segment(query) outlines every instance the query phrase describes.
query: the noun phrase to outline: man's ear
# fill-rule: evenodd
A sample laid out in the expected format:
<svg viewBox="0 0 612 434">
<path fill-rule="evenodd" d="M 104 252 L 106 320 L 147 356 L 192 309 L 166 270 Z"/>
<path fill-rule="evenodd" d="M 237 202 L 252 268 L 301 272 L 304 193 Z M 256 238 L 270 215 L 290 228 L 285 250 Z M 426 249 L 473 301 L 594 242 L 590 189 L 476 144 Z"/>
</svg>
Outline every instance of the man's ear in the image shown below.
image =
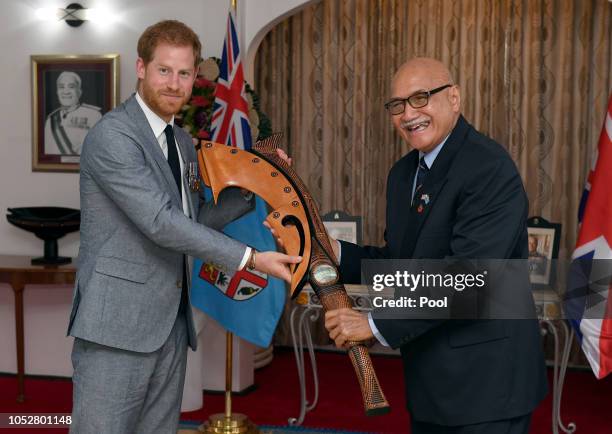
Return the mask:
<svg viewBox="0 0 612 434">
<path fill-rule="evenodd" d="M 460 112 L 460 90 L 458 85 L 453 85 L 449 90 L 449 99 L 454 112 Z"/>
<path fill-rule="evenodd" d="M 146 66 L 143 59 L 139 57 L 138 58 L 136 62 L 136 70 L 137 78 L 141 80 L 145 78 L 145 74 Z"/>
</svg>

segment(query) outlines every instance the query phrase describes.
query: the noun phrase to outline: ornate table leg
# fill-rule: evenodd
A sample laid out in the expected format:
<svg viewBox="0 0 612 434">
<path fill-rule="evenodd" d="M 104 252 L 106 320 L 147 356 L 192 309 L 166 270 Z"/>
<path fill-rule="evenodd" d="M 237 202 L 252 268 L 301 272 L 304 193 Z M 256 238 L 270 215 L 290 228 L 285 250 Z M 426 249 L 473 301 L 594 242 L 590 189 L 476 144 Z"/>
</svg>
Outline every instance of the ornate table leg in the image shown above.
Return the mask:
<svg viewBox="0 0 612 434">
<path fill-rule="evenodd" d="M 25 398 L 24 381 L 25 372 L 24 365 L 24 318 L 23 295 L 25 284 L 25 280 L 22 273 L 13 273 L 11 281 L 11 285 L 14 292 L 15 302 L 15 318 L 17 361 L 17 379 L 18 387 L 17 402 L 23 403 Z"/>
<path fill-rule="evenodd" d="M 567 427 L 564 426 L 561 416 L 561 405 L 562 395 L 566 371 L 567 369 L 571 347 L 573 340 L 573 330 L 570 329 L 565 320 L 559 320 L 560 323 L 564 332 L 564 343 L 559 374 L 557 412 L 557 422 L 559 427 L 564 433 L 570 434 L 576 431 L 576 427 L 575 423 L 571 422 L 568 423 Z"/>
<path fill-rule="evenodd" d="M 553 388 L 552 419 L 552 430 L 553 434 L 559 434 L 559 427 L 564 433 L 571 434 L 576 430 L 575 424 L 570 422 L 566 428 L 561 421 L 561 401 L 565 375 L 570 353 L 572 336 L 564 320 L 554 321 L 543 318 L 542 323 L 546 324 L 548 330 L 552 333 L 554 340 Z M 561 323 L 561 327 L 564 331 L 564 337 L 563 348 L 560 347 L 559 338 L 559 334 L 556 323 Z"/>
<path fill-rule="evenodd" d="M 309 325 L 306 321 L 306 317 L 314 324 L 319 318 L 321 310 L 319 309 L 315 309 L 310 311 L 307 310 L 303 312 L 300 319 L 300 323 L 302 326 L 301 331 L 303 331 L 305 336 L 310 358 L 312 375 L 313 376 L 314 396 L 312 401 L 309 405 L 307 400 L 306 403 L 307 405 L 306 410 L 307 412 L 313 410 L 316 406 L 318 402 L 319 390 L 318 372 L 316 363 L 316 359 L 311 332 Z M 300 342 L 301 340 L 301 334 L 300 336 Z"/>
<path fill-rule="evenodd" d="M 313 322 L 318 320 L 321 308 L 305 307 L 299 316 L 299 318 L 296 322 L 295 318 L 300 306 L 294 306 L 290 316 L 290 326 L 292 339 L 298 374 L 300 389 L 300 412 L 298 418 L 289 418 L 288 423 L 295 426 L 301 425 L 304 420 L 306 412 L 310 411 L 317 405 L 318 399 L 318 374 L 316 364 L 316 359 L 309 325 L 307 319 Z M 312 403 L 309 404 L 306 394 L 306 387 L 304 353 L 304 338 L 309 352 L 314 386 L 314 397 Z"/>
</svg>

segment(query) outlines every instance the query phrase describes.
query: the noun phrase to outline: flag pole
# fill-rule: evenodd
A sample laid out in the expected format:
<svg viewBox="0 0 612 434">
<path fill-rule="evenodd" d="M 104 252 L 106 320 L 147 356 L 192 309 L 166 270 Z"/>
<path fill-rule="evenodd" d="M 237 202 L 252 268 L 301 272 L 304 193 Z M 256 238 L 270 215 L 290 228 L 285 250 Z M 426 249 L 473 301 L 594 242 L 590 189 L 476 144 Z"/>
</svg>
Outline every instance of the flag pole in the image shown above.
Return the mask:
<svg viewBox="0 0 612 434">
<path fill-rule="evenodd" d="M 242 433 L 255 434 L 260 432 L 256 426 L 252 424 L 246 415 L 237 413 L 232 415 L 232 394 L 233 372 L 233 333 L 226 330 L 226 354 L 225 377 L 225 414 L 214 414 L 210 416 L 209 420 L 200 427 L 199 430 L 209 434 L 235 434 Z M 237 4 L 236 0 L 231 0 L 231 7 L 235 13 Z"/>
<path fill-rule="evenodd" d="M 226 358 L 225 375 L 226 379 L 225 384 L 225 412 L 211 415 L 208 420 L 198 428 L 198 432 L 203 432 L 209 434 L 257 434 L 261 431 L 250 421 L 246 415 L 239 413 L 232 413 L 232 402 L 231 398 L 232 392 L 233 368 L 233 333 L 226 331 Z"/>
<path fill-rule="evenodd" d="M 225 416 L 226 420 L 231 420 L 232 416 L 232 404 L 231 395 L 232 391 L 233 369 L 233 335 L 230 331 L 226 331 L 226 363 L 225 372 L 226 376 L 225 391 Z M 231 6 L 235 13 L 236 9 L 236 0 L 231 0 Z"/>
<path fill-rule="evenodd" d="M 258 428 L 250 421 L 246 415 L 238 413 L 232 413 L 232 394 L 233 372 L 233 333 L 226 329 L 226 354 L 225 377 L 225 412 L 211 415 L 208 420 L 199 427 L 197 431 L 209 434 L 260 434 Z M 237 10 L 237 0 L 230 0 L 231 9 L 235 14 Z"/>
<path fill-rule="evenodd" d="M 230 331 L 226 331 L 226 368 L 225 399 L 225 415 L 226 419 L 231 419 L 232 415 L 232 403 L 231 399 L 233 372 L 232 368 L 233 362 L 233 335 Z"/>
<path fill-rule="evenodd" d="M 226 378 L 225 387 L 225 417 L 226 421 L 230 421 L 232 418 L 232 403 L 231 399 L 233 370 L 232 368 L 233 364 L 233 335 L 230 331 L 226 331 L 226 361 L 225 374 Z M 236 12 L 236 0 L 231 0 L 231 8 Z"/>
</svg>

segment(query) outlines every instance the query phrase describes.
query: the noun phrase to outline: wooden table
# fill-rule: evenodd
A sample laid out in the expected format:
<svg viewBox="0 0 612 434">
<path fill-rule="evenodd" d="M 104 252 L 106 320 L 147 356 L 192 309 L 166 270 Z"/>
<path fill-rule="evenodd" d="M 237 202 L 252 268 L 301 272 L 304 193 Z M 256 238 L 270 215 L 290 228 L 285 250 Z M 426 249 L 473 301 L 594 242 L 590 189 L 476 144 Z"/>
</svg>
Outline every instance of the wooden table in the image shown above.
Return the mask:
<svg viewBox="0 0 612 434">
<path fill-rule="evenodd" d="M 15 300 L 15 316 L 18 390 L 17 401 L 22 403 L 25 397 L 24 392 L 24 377 L 25 373 L 24 364 L 24 316 L 23 295 L 24 289 L 26 284 L 73 284 L 75 280 L 76 269 L 74 264 L 70 264 L 57 266 L 47 266 L 31 265 L 31 257 L 27 256 L 16 256 L 0 255 L 0 283 L 6 283 L 10 284 L 14 292 Z"/>
</svg>

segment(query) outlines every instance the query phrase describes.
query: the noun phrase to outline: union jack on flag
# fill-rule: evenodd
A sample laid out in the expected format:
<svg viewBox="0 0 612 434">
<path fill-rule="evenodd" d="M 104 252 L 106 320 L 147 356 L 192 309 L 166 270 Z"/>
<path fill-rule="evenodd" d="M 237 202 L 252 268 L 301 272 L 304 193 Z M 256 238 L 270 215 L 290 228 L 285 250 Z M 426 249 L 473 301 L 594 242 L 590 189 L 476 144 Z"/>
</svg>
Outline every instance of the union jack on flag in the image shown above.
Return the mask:
<svg viewBox="0 0 612 434">
<path fill-rule="evenodd" d="M 612 202 L 610 187 L 612 183 L 612 95 L 609 101 L 607 113 L 599 140 L 597 151 L 593 160 L 580 206 L 579 217 L 581 222 L 576 249 L 573 253 L 565 304 L 566 313 L 581 341 L 581 347 L 589 362 L 596 377 L 601 379 L 612 371 Z"/>
<path fill-rule="evenodd" d="M 258 271 L 245 269 L 226 274 L 212 265 L 196 259 L 192 283 L 192 304 L 216 320 L 227 330 L 261 347 L 268 347 L 285 304 L 285 290 L 283 282 Z M 252 144 L 245 85 L 238 40 L 232 12 L 230 11 L 215 97 L 211 127 L 213 141 L 248 150 Z M 261 225 L 268 213 L 265 202 L 256 196 L 254 210 L 226 226 L 223 231 L 227 235 L 261 251 L 277 250 L 272 234 Z M 205 193 L 207 200 L 211 200 L 210 190 L 206 189 Z"/>
<path fill-rule="evenodd" d="M 246 96 L 243 67 L 241 62 L 239 45 L 232 10 L 228 16 L 227 32 L 223 48 L 222 58 L 220 66 L 220 73 L 217 83 L 211 125 L 212 141 L 248 150 L 252 147 L 251 132 L 248 115 L 248 106 Z"/>
</svg>

